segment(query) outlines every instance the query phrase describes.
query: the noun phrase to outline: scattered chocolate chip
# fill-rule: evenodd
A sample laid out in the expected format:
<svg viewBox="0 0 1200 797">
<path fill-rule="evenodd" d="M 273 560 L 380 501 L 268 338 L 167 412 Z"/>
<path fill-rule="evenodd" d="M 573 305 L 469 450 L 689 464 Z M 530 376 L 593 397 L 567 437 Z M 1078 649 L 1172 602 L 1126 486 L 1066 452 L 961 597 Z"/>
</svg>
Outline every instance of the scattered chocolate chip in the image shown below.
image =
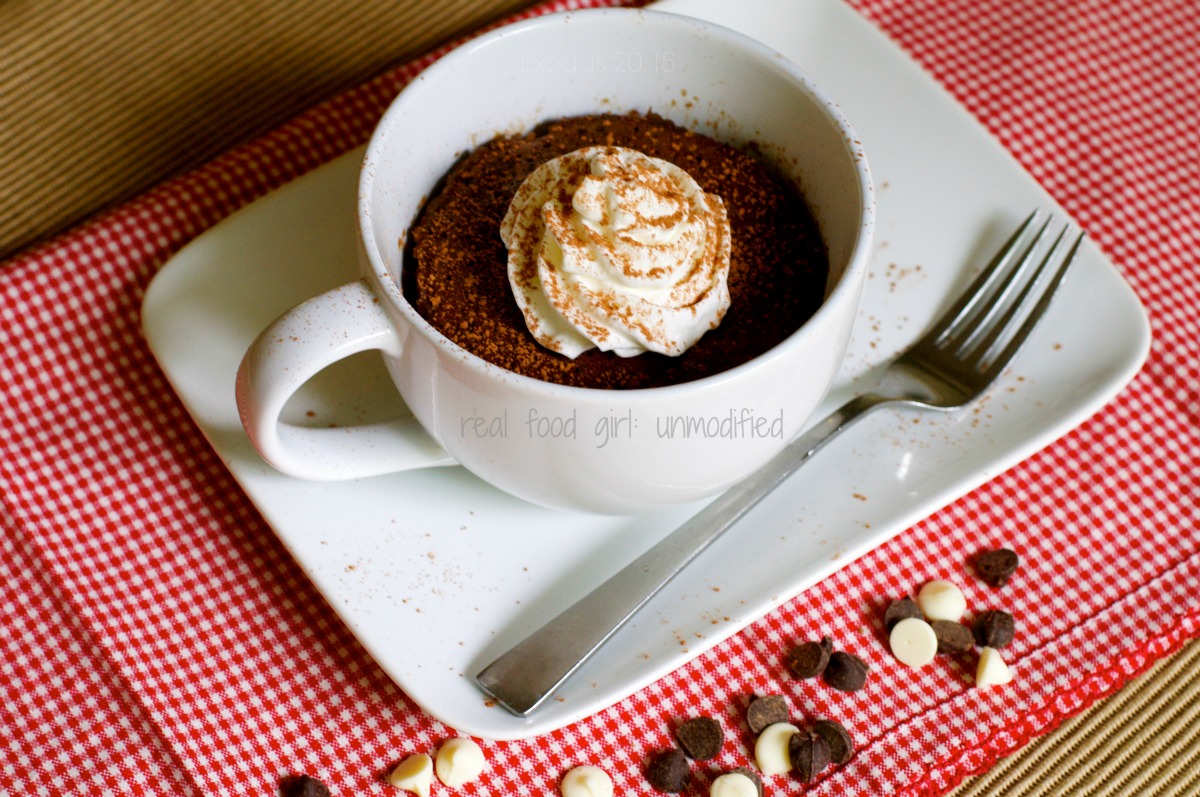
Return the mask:
<svg viewBox="0 0 1200 797">
<path fill-rule="evenodd" d="M 286 797 L 331 797 L 331 793 L 328 787 L 321 781 L 304 774 L 292 781 L 285 790 Z"/>
<path fill-rule="evenodd" d="M 823 738 L 830 748 L 831 762 L 836 765 L 840 765 L 849 761 L 853 754 L 854 750 L 853 740 L 848 731 L 837 721 L 826 719 L 820 719 L 813 725 L 813 732 Z"/>
<path fill-rule="evenodd" d="M 973 624 L 974 641 L 980 646 L 1001 649 L 1007 646 L 1012 642 L 1015 632 L 1015 625 L 1013 617 L 1010 613 L 1000 610 L 987 610 L 976 617 Z"/>
<path fill-rule="evenodd" d="M 969 651 L 974 645 L 975 641 L 971 630 L 961 623 L 951 621 L 937 620 L 930 624 L 933 629 L 937 639 L 937 653 L 942 654 L 957 654 Z"/>
<path fill-rule="evenodd" d="M 959 587 L 953 582 L 942 579 L 935 579 L 924 584 L 918 593 L 917 602 L 926 620 L 930 621 L 939 620 L 960 621 L 967 608 L 966 598 Z"/>
<path fill-rule="evenodd" d="M 770 776 L 786 773 L 792 768 L 788 753 L 788 743 L 792 735 L 801 730 L 790 723 L 776 723 L 764 729 L 755 740 L 753 751 L 755 764 L 762 774 Z"/>
<path fill-rule="evenodd" d="M 975 569 L 980 579 L 989 585 L 996 588 L 1004 586 L 1016 571 L 1019 564 L 1019 556 L 1013 551 L 1006 548 L 982 552 L 976 556 Z"/>
<path fill-rule="evenodd" d="M 604 770 L 594 765 L 585 764 L 576 766 L 564 774 L 559 782 L 559 793 L 564 797 L 596 797 L 594 795 L 613 794 L 614 788 L 611 776 Z M 426 788 L 422 793 L 428 797 L 430 789 Z"/>
<path fill-rule="evenodd" d="M 675 793 L 683 791 L 689 779 L 690 769 L 687 758 L 683 751 L 677 748 L 672 748 L 658 753 L 651 758 L 646 770 L 647 779 L 653 787 L 662 792 Z"/>
<path fill-rule="evenodd" d="M 837 651 L 831 654 L 827 665 L 824 669 L 823 678 L 826 684 L 841 691 L 850 692 L 858 691 L 864 687 L 868 670 L 868 666 L 863 659 L 855 655 L 841 651 Z"/>
<path fill-rule="evenodd" d="M 750 779 L 756 786 L 758 797 L 763 797 L 764 793 L 763 783 L 759 774 L 749 767 L 739 767 L 729 771 L 732 773 L 739 773 Z"/>
<path fill-rule="evenodd" d="M 776 694 L 754 698 L 746 710 L 746 720 L 751 731 L 755 734 L 760 733 L 763 729 L 772 724 L 790 721 L 790 711 L 784 696 Z"/>
<path fill-rule="evenodd" d="M 792 648 L 787 655 L 786 663 L 788 668 L 796 678 L 805 679 L 820 676 L 829 662 L 832 649 L 832 643 L 829 637 L 825 637 L 821 640 L 804 642 Z"/>
<path fill-rule="evenodd" d="M 911 597 L 907 596 L 891 603 L 886 610 L 884 617 L 885 629 L 890 633 L 895 624 L 904 619 L 911 618 L 922 618 L 922 613 L 917 603 Z"/>
<path fill-rule="evenodd" d="M 801 780 L 811 782 L 821 770 L 828 766 L 831 760 L 831 751 L 830 746 L 823 736 L 817 733 L 808 731 L 802 731 L 793 735 L 789 741 L 789 756 L 791 763 Z"/>
<path fill-rule="evenodd" d="M 698 760 L 705 760 L 715 757 L 720 751 L 724 741 L 724 736 L 722 728 L 716 720 L 709 717 L 698 717 L 686 721 L 677 728 L 676 735 L 679 742 L 684 751 L 692 758 Z"/>
</svg>

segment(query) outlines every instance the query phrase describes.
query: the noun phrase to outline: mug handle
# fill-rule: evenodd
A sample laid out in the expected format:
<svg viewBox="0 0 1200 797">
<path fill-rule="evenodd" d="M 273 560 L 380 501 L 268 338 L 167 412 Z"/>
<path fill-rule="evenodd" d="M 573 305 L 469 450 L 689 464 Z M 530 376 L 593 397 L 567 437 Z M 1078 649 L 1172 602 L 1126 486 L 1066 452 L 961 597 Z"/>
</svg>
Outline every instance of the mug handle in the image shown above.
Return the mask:
<svg viewBox="0 0 1200 797">
<path fill-rule="evenodd" d="M 327 481 L 353 479 L 418 468 L 457 464 L 413 418 L 334 428 L 309 428 L 284 422 L 280 415 L 289 398 L 306 382 L 324 368 L 359 352 L 376 349 L 393 358 L 400 355 L 401 343 L 394 327 L 380 306 L 380 300 L 363 278 L 319 295 L 287 311 L 261 333 L 248 349 L 237 372 L 236 397 L 239 414 L 249 437 L 264 460 L 285 474 L 303 479 Z"/>
</svg>

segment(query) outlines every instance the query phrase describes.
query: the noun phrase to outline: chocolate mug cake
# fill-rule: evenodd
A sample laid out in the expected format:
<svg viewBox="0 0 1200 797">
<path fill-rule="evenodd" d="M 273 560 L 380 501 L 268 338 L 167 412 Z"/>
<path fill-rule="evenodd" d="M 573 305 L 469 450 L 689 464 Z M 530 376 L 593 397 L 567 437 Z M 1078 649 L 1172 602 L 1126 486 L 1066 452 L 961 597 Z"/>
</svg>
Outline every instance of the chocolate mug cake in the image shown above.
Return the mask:
<svg viewBox="0 0 1200 797">
<path fill-rule="evenodd" d="M 410 83 L 381 117 L 362 158 L 356 204 L 361 276 L 295 306 L 260 333 L 239 367 L 236 394 L 242 424 L 265 461 L 287 474 L 313 479 L 359 478 L 455 462 L 499 489 L 543 506 L 616 515 L 648 511 L 711 496 L 762 466 L 800 431 L 827 393 L 844 358 L 866 277 L 875 227 L 870 171 L 859 138 L 832 99 L 781 53 L 735 32 L 691 18 L 651 10 L 604 9 L 543 16 L 494 31 L 447 55 Z M 307 377 L 369 349 L 379 352 L 405 414 L 392 421 L 316 430 L 286 423 L 282 411 Z M 527 68 L 526 53 L 610 59 L 614 49 L 672 52 L 669 73 L 556 72 Z M 691 132 L 644 112 L 670 109 Z M 529 133 L 490 140 L 500 132 L 527 131 L 536 120 L 552 120 Z"/>
<path fill-rule="evenodd" d="M 677 125 L 655 113 L 630 113 L 572 117 L 545 123 L 523 136 L 494 138 L 459 159 L 423 207 L 408 233 L 404 293 L 420 315 L 454 343 L 501 368 L 548 382 L 594 388 L 619 389 L 656 387 L 692 381 L 733 368 L 774 347 L 801 326 L 822 303 L 829 269 L 825 246 L 797 188 L 752 154 Z M 727 217 L 728 241 L 722 241 L 720 227 L 708 227 L 709 246 L 727 250 L 727 273 L 712 290 L 700 289 L 684 303 L 685 315 L 695 315 L 702 300 L 712 305 L 696 339 L 680 353 L 663 344 L 634 357 L 590 347 L 566 357 L 548 335 L 534 335 L 529 304 L 511 284 L 506 247 L 502 234 L 509 208 L 529 176 L 549 162 L 582 150 L 631 170 L 628 153 L 641 154 L 682 170 Z M 712 296 L 719 289 L 729 294 L 721 307 Z M 654 176 L 634 173 L 634 180 L 648 185 Z M 581 176 L 558 175 L 575 188 Z"/>
</svg>

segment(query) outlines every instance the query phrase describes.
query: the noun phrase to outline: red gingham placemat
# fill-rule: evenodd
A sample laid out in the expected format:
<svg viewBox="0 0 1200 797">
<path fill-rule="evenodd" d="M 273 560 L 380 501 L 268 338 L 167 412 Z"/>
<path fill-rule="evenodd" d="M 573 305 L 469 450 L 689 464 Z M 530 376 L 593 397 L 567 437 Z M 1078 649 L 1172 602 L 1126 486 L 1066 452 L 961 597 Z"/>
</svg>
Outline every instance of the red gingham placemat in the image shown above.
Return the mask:
<svg viewBox="0 0 1200 797">
<path fill-rule="evenodd" d="M 670 745 L 674 720 L 703 712 L 719 718 L 731 739 L 718 759 L 696 767 L 700 794 L 710 773 L 747 763 L 749 740 L 740 717 L 750 693 L 784 692 L 799 715 L 836 717 L 851 728 L 861 748 L 849 765 L 827 770 L 811 794 L 938 794 L 1070 716 L 1200 633 L 1200 537 L 1197 533 L 1200 378 L 1200 286 L 1192 268 L 1200 242 L 1200 12 L 1190 3 L 852 0 L 854 5 L 926 67 L 1000 139 L 1118 265 L 1150 312 L 1155 339 L 1149 364 L 1115 402 L 1072 434 L 863 558 L 662 681 L 587 721 L 524 743 L 484 743 L 490 773 L 462 794 L 551 794 L 563 771 L 588 762 L 610 771 L 621 794 L 653 794 L 641 773 L 648 752 Z M 388 101 L 435 56 L 429 56 L 320 106 L 277 131 L 5 265 L 0 272 L 0 525 L 0 794 L 274 794 L 285 778 L 306 771 L 342 794 L 396 793 L 381 778 L 401 757 L 432 750 L 454 732 L 423 715 L 379 670 L 299 571 L 201 437 L 160 373 L 140 334 L 138 312 L 148 280 L 175 250 L 237 208 L 362 142 Z M 1020 633 L 1007 653 L 1018 679 L 1003 689 L 973 690 L 953 663 L 906 671 L 884 649 L 880 604 L 936 576 L 963 584 L 972 609 L 1004 605 L 1016 614 Z M 792 641 L 822 634 L 864 657 L 873 668 L 867 690 L 846 695 L 785 677 L 779 659 Z M 1020 550 L 1024 568 L 1004 592 L 991 592 L 970 574 L 965 560 L 982 547 L 1001 544 Z M 804 791 L 799 781 L 782 777 L 771 784 L 790 793 Z M 554 3 L 538 11 L 606 3 Z"/>
</svg>

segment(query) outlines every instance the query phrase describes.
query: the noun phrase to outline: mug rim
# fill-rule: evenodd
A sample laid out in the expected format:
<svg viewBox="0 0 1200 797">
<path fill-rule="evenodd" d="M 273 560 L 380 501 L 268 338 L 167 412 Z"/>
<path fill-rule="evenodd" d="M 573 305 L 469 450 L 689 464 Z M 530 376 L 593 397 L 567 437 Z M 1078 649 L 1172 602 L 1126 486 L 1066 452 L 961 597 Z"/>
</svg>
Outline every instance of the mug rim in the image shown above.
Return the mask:
<svg viewBox="0 0 1200 797">
<path fill-rule="evenodd" d="M 668 398 L 683 393 L 691 393 L 722 385 L 788 354 L 823 319 L 840 310 L 847 302 L 856 302 L 858 282 L 866 270 L 875 230 L 875 198 L 870 169 L 859 137 L 834 100 L 797 64 L 759 41 L 724 26 L 673 13 L 646 9 L 610 8 L 555 12 L 502 26 L 466 42 L 440 58 L 400 91 L 382 114 L 371 135 L 360 169 L 356 206 L 359 243 L 370 266 L 367 275 L 377 290 L 428 342 L 485 378 L 509 382 L 516 387 L 554 397 L 593 400 L 619 393 L 627 401 Z M 738 365 L 698 379 L 661 386 L 619 389 L 568 385 L 533 378 L 499 366 L 452 341 L 417 312 L 387 268 L 375 244 L 371 202 L 375 179 L 375 163 L 379 162 L 411 89 L 430 83 L 435 85 L 439 75 L 472 56 L 476 51 L 514 33 L 569 24 L 571 19 L 649 18 L 658 24 L 694 27 L 783 70 L 791 81 L 815 99 L 821 111 L 839 133 L 853 166 L 859 203 L 858 231 L 847 257 L 846 267 L 816 311 L 778 344 Z"/>
</svg>

